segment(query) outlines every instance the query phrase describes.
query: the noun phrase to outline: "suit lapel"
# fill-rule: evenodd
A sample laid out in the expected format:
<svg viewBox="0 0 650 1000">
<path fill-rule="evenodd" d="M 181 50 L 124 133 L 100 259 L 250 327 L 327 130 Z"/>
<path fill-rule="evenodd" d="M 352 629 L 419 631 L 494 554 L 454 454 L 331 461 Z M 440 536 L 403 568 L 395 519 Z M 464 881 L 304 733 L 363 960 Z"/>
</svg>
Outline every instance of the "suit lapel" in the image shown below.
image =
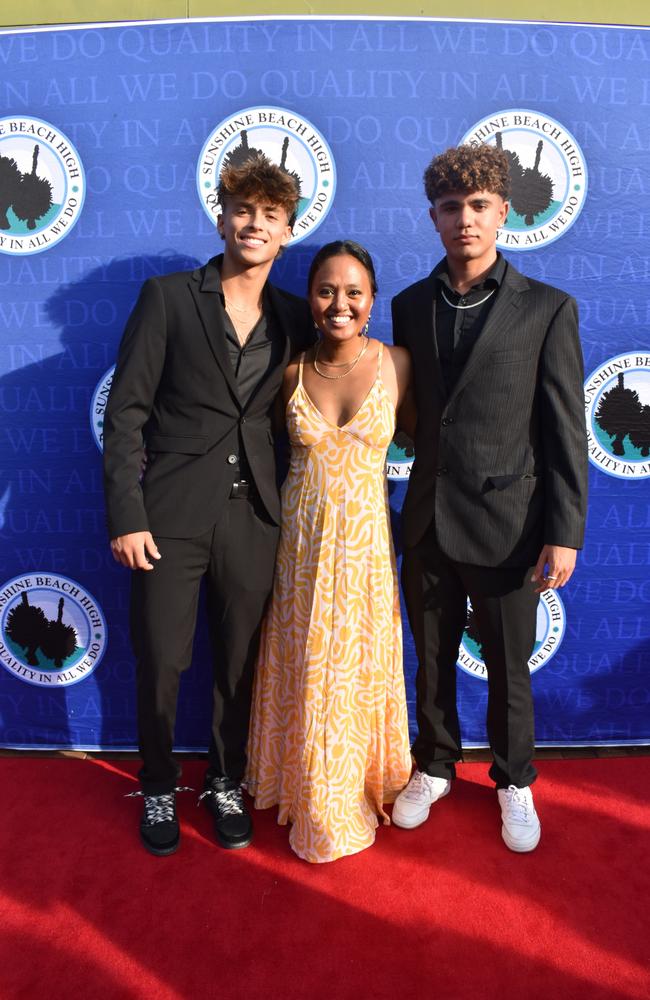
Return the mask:
<svg viewBox="0 0 650 1000">
<path fill-rule="evenodd" d="M 269 283 L 267 286 L 268 298 L 275 319 L 284 338 L 284 348 L 281 365 L 283 371 L 293 354 L 292 345 L 292 336 L 295 319 L 287 305 L 286 301 L 274 286 Z"/>
<path fill-rule="evenodd" d="M 484 326 L 450 395 L 450 401 L 462 390 L 480 368 L 486 356 L 494 347 L 496 342 L 505 335 L 516 322 L 521 304 L 522 294 L 528 287 L 528 283 L 524 276 L 509 265 L 496 301 L 489 313 Z"/>
<path fill-rule="evenodd" d="M 218 270 L 214 262 L 210 261 L 204 268 L 200 268 L 193 272 L 190 279 L 190 288 L 210 349 L 223 375 L 235 402 L 240 406 L 240 402 L 235 378 L 227 348 L 225 331 L 221 322 L 217 296 L 221 290 Z"/>
<path fill-rule="evenodd" d="M 413 316 L 416 343 L 419 345 L 421 357 L 417 363 L 421 362 L 424 371 L 429 371 L 433 373 L 437 389 L 444 399 L 447 394 L 442 374 L 437 346 L 435 310 L 436 295 L 435 270 L 422 286 L 419 294 L 414 303 Z"/>
</svg>

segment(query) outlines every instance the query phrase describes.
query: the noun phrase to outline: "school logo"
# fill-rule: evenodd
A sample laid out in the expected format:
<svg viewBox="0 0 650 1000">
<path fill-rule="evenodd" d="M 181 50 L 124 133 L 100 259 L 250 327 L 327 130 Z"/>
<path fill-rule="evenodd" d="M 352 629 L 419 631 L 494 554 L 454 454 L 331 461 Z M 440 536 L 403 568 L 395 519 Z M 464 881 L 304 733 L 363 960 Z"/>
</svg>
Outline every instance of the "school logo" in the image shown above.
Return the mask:
<svg viewBox="0 0 650 1000">
<path fill-rule="evenodd" d="M 0 252 L 21 256 L 48 250 L 69 234 L 80 216 L 85 196 L 85 176 L 79 155 L 67 136 L 48 122 L 34 118 L 7 117 L 0 120 Z"/>
<path fill-rule="evenodd" d="M 555 655 L 563 639 L 566 625 L 565 609 L 557 591 L 550 589 L 541 593 L 537 611 L 536 637 L 532 654 L 528 662 L 529 669 L 532 674 L 541 668 Z M 487 669 L 482 658 L 482 645 L 471 603 L 468 599 L 467 618 L 466 625 L 461 642 L 457 664 L 467 673 L 487 681 Z"/>
<path fill-rule="evenodd" d="M 401 481 L 409 479 L 414 459 L 414 446 L 410 437 L 399 430 L 394 436 L 388 450 L 386 462 L 386 474 L 389 480 L 396 481 Z"/>
<path fill-rule="evenodd" d="M 215 225 L 220 212 L 216 194 L 221 170 L 226 165 L 239 165 L 261 152 L 294 179 L 300 194 L 297 217 L 292 238 L 287 245 L 295 244 L 310 236 L 323 222 L 332 205 L 336 184 L 336 173 L 334 159 L 325 138 L 308 120 L 289 110 L 275 107 L 254 107 L 239 112 L 224 120 L 212 131 L 204 145 L 197 166 L 197 187 L 203 208 Z"/>
<path fill-rule="evenodd" d="M 497 247 L 510 250 L 529 250 L 552 242 L 565 234 L 575 222 L 583 206 L 587 190 L 587 169 L 584 156 L 576 140 L 563 125 L 548 116 L 524 109 L 511 109 L 497 112 L 481 120 L 463 137 L 462 143 L 477 146 L 484 143 L 494 145 L 503 150 L 508 158 L 511 185 L 510 208 L 504 227 L 497 233 Z"/>
<path fill-rule="evenodd" d="M 0 591 L 0 662 L 5 669 L 21 680 L 40 687 L 58 687 L 71 685 L 85 679 L 97 668 L 104 654 L 106 643 L 106 623 L 102 612 L 94 598 L 78 583 L 60 575 L 37 572 L 15 578 L 5 583 Z"/>
<path fill-rule="evenodd" d="M 626 479 L 641 479 L 650 477 L 650 353 L 640 352 L 622 354 L 611 358 L 592 373 L 585 382 L 585 404 L 589 458 L 594 465 L 611 476 Z"/>
<path fill-rule="evenodd" d="M 106 371 L 97 384 L 91 400 L 90 409 L 90 418 L 91 428 L 95 442 L 100 451 L 103 451 L 103 433 L 104 415 L 113 377 L 115 366 L 113 365 Z"/>
</svg>

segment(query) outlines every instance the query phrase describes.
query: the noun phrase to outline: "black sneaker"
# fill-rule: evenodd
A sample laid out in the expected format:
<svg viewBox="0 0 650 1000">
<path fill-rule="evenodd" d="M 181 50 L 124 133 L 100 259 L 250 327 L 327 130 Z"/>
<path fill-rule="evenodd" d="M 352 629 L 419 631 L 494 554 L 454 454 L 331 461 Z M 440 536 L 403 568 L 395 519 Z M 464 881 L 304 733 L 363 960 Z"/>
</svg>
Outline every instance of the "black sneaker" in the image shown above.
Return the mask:
<svg viewBox="0 0 650 1000">
<path fill-rule="evenodd" d="M 148 795 L 140 791 L 130 793 L 125 797 L 144 797 L 144 810 L 140 826 L 140 837 L 145 848 L 151 853 L 157 856 L 166 856 L 174 853 L 178 848 L 180 837 L 179 825 L 176 814 L 175 791 L 166 794 Z"/>
<path fill-rule="evenodd" d="M 244 803 L 241 788 L 238 782 L 225 778 L 206 778 L 205 789 L 198 799 L 203 801 L 213 817 L 217 842 L 224 848 L 233 849 L 246 847 L 252 842 L 252 821 Z"/>
</svg>

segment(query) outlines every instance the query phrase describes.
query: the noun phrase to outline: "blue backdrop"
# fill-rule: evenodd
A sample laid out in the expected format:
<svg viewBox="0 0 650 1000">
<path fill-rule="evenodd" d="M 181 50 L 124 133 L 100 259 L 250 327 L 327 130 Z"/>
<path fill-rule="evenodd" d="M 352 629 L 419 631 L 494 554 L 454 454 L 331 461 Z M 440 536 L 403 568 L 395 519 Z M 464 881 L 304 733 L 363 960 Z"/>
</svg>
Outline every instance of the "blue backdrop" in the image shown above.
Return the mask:
<svg viewBox="0 0 650 1000">
<path fill-rule="evenodd" d="M 558 598 L 545 594 L 538 618 L 538 640 L 532 662 L 539 743 L 644 742 L 650 740 L 650 348 L 649 344 L 650 214 L 650 32 L 643 29 L 477 22 L 287 19 L 164 23 L 0 33 L 0 692 L 1 746 L 134 748 L 135 744 L 133 667 L 127 633 L 128 574 L 112 562 L 105 533 L 101 480 L 101 419 L 122 327 L 145 277 L 201 263 L 220 249 L 210 198 L 222 159 L 248 146 L 276 152 L 302 179 L 303 197 L 296 243 L 274 267 L 273 281 L 302 294 L 310 260 L 319 244 L 351 236 L 369 247 L 377 264 L 380 292 L 373 314 L 374 335 L 390 340 L 390 296 L 430 271 L 442 254 L 422 189 L 422 172 L 432 155 L 463 140 L 501 143 L 512 155 L 513 209 L 499 240 L 504 252 L 525 274 L 568 289 L 579 300 L 586 373 L 585 400 L 590 439 L 591 492 L 587 542 L 574 577 Z M 210 711 L 210 681 L 204 630 L 197 637 L 194 667 L 184 679 L 176 740 L 184 748 L 205 747 Z M 465 742 L 483 744 L 486 691 L 480 644 L 470 623 L 459 654 L 459 693 Z M 400 548 L 398 517 L 410 461 L 407 447 L 394 446 L 389 457 L 396 544 Z M 414 653 L 406 631 L 405 666 L 412 716 Z"/>
</svg>

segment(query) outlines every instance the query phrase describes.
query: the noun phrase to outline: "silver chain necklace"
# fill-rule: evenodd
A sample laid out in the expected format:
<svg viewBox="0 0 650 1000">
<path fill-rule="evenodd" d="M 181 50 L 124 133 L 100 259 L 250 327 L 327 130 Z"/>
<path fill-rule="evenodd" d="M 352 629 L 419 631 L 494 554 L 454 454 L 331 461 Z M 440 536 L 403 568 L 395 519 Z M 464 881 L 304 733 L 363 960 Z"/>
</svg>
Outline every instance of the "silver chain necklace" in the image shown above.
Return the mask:
<svg viewBox="0 0 650 1000">
<path fill-rule="evenodd" d="M 481 305 L 488 300 L 495 290 L 493 287 L 481 300 L 465 305 L 455 304 L 448 299 L 445 293 L 443 286 L 441 284 L 440 289 L 441 293 L 444 300 L 451 308 L 463 310 L 476 307 Z"/>
</svg>

